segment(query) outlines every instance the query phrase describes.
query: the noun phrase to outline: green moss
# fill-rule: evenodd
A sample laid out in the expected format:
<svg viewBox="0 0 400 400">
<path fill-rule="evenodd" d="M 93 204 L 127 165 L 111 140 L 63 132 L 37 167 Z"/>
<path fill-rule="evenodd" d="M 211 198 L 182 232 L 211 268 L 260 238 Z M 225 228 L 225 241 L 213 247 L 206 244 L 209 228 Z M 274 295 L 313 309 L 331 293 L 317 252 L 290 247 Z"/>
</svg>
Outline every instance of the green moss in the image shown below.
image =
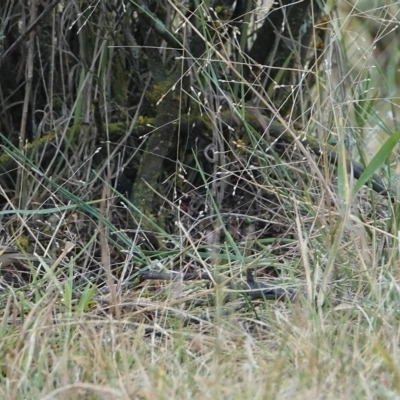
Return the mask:
<svg viewBox="0 0 400 400">
<path fill-rule="evenodd" d="M 6 163 L 9 159 L 9 158 L 8 154 L 2 154 L 0 157 L 0 164 L 2 164 Z"/>
<path fill-rule="evenodd" d="M 47 143 L 52 142 L 56 137 L 56 133 L 53 131 L 48 134 L 40 138 L 34 140 L 33 142 L 26 144 L 25 148 L 26 150 L 30 150 L 36 148 L 41 145 Z"/>
<path fill-rule="evenodd" d="M 150 117 L 144 116 L 139 116 L 137 120 L 137 125 L 140 126 L 154 125 L 154 121 L 155 119 Z"/>
<path fill-rule="evenodd" d="M 169 77 L 160 83 L 158 83 L 154 84 L 150 90 L 146 92 L 146 99 L 154 106 L 156 106 L 160 99 L 162 99 L 169 91 L 173 86 L 175 83 L 174 79 L 173 79 Z"/>
<path fill-rule="evenodd" d="M 20 236 L 16 238 L 16 240 L 15 244 L 17 248 L 24 252 L 27 252 L 29 247 L 29 240 L 24 236 Z"/>
<path fill-rule="evenodd" d="M 218 17 L 221 21 L 227 21 L 231 18 L 233 10 L 231 7 L 227 7 L 223 5 L 218 5 L 214 7 L 214 10 Z"/>
<path fill-rule="evenodd" d="M 56 132 L 53 131 L 38 139 L 35 139 L 32 143 L 28 143 L 24 146 L 24 150 L 28 150 L 28 151 L 36 148 L 46 143 L 48 143 L 54 141 L 56 137 Z M 0 164 L 3 164 L 7 162 L 10 158 L 8 154 L 5 153 L 0 156 Z"/>
<path fill-rule="evenodd" d="M 114 123 L 104 124 L 104 127 L 107 129 L 110 134 L 125 132 L 127 128 L 127 126 L 126 122 L 116 122 Z"/>
</svg>

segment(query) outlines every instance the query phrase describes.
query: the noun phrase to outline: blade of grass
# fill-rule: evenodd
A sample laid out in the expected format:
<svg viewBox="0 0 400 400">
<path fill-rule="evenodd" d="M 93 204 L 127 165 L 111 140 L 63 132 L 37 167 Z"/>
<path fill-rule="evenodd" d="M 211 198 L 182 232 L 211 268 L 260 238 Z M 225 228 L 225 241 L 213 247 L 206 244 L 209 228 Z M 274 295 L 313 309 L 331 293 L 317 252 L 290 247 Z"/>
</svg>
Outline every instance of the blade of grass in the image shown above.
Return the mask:
<svg viewBox="0 0 400 400">
<path fill-rule="evenodd" d="M 391 152 L 399 141 L 400 139 L 400 130 L 390 136 L 388 140 L 384 143 L 366 167 L 365 169 L 354 186 L 353 191 L 353 196 L 355 196 L 360 190 L 364 184 L 368 182 L 377 170 L 383 165 L 390 155 Z"/>
</svg>

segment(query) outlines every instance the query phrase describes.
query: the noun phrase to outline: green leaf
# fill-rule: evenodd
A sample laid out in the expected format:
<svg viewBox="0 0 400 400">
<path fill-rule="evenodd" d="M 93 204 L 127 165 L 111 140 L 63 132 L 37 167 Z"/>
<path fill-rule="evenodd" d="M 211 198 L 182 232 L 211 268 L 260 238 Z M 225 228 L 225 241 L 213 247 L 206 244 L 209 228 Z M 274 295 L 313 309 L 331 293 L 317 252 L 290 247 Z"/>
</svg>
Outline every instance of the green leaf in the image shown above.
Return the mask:
<svg viewBox="0 0 400 400">
<path fill-rule="evenodd" d="M 350 187 L 350 183 L 348 177 L 348 169 L 346 153 L 346 148 L 342 137 L 339 142 L 338 157 L 338 184 L 339 196 L 341 204 L 345 204 L 349 201 L 351 193 Z"/>
<path fill-rule="evenodd" d="M 393 149 L 400 140 L 400 130 L 392 134 L 387 141 L 383 144 L 379 150 L 371 160 L 359 178 L 353 189 L 353 197 L 359 192 L 362 187 L 385 162 Z"/>
</svg>

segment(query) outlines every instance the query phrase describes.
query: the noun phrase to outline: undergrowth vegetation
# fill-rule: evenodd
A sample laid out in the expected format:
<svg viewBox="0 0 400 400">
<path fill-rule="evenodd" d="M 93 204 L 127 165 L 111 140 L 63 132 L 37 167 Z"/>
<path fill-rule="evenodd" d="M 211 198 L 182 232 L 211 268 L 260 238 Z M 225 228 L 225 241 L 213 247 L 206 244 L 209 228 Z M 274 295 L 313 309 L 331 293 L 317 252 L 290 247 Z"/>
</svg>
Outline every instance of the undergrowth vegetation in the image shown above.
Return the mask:
<svg viewBox="0 0 400 400">
<path fill-rule="evenodd" d="M 399 219 L 398 172 L 400 46 L 398 36 L 400 3 L 377 0 L 356 2 L 312 0 L 202 1 L 145 0 L 81 2 L 7 0 L 0 5 L 0 160 L 1 244 L 38 257 L 0 268 L 0 397 L 14 399 L 202 398 L 206 399 L 397 398 L 400 390 L 399 335 Z"/>
</svg>

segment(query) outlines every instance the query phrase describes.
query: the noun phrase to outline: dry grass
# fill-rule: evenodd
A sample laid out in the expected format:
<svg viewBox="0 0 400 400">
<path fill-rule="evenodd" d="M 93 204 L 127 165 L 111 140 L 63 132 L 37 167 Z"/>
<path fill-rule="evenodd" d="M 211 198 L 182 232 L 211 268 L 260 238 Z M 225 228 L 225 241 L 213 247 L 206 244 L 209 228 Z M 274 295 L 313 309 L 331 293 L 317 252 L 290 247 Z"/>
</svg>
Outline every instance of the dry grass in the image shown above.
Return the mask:
<svg viewBox="0 0 400 400">
<path fill-rule="evenodd" d="M 257 308 L 257 313 L 234 314 L 210 321 L 204 320 L 198 325 L 184 327 L 179 317 L 187 312 L 167 302 L 148 302 L 135 298 L 130 301 L 133 310 L 126 312 L 121 320 L 86 312 L 81 315 L 60 313 L 53 298 L 44 297 L 18 327 L 3 321 L 1 346 L 3 373 L 7 378 L 1 388 L 1 398 L 127 398 L 230 398 L 234 399 L 253 398 L 389 398 L 398 391 L 398 368 L 397 361 L 399 326 L 397 309 L 393 305 L 398 298 L 398 290 L 388 288 L 383 296 L 365 295 L 355 303 L 334 308 L 315 310 L 305 301 L 291 306 L 263 305 Z M 142 322 L 146 313 L 152 314 L 152 322 Z"/>
<path fill-rule="evenodd" d="M 260 202 L 263 219 L 277 225 L 277 238 L 265 237 L 262 231 L 248 229 L 248 235 L 234 239 L 233 227 L 216 246 L 212 241 L 223 229 L 196 236 L 205 220 L 187 218 L 175 201 L 160 193 L 162 207 L 169 207 L 177 225 L 175 230 L 157 232 L 172 245 L 160 251 L 142 245 L 148 223 L 129 201 L 112 188 L 111 175 L 122 166 L 110 147 L 98 165 L 96 144 L 88 127 L 82 124 L 80 147 L 60 166 L 55 159 L 50 162 L 51 179 L 19 161 L 19 168 L 27 174 L 20 176 L 21 188 L 18 208 L 3 190 L 6 204 L 2 213 L 5 228 L 11 242 L 25 234 L 38 250 L 60 252 L 59 247 L 72 242 L 75 247 L 66 268 L 30 267 L 30 279 L 23 279 L 21 270 L 3 271 L 0 289 L 0 398 L 9 399 L 294 399 L 381 399 L 398 398 L 400 390 L 399 337 L 399 220 L 397 199 L 393 204 L 368 189 L 353 197 L 345 187 L 355 184 L 350 177 L 336 172 L 328 162 L 302 153 L 301 142 L 286 146 L 281 160 L 266 150 L 272 143 L 249 130 L 250 140 L 232 153 L 238 157 L 230 160 L 236 169 L 229 169 L 228 177 L 242 180 L 253 199 L 249 209 Z M 338 12 L 332 10 L 331 30 L 325 41 L 326 65 L 319 69 L 312 103 L 299 101 L 300 113 L 293 118 L 310 117 L 303 126 L 326 141 L 328 130 L 339 142 L 348 140 L 346 151 L 369 160 L 376 150 L 370 136 L 383 138 L 397 130 L 399 98 L 398 75 L 399 44 L 391 29 L 398 24 L 399 2 L 388 6 L 377 0 L 366 14 L 343 0 Z M 256 268 L 259 280 L 300 290 L 295 302 L 247 301 L 243 309 L 235 309 L 241 299 L 226 303 L 227 285 L 216 283 L 212 288 L 201 282 L 137 281 L 138 266 L 156 270 L 201 268 L 231 279 L 244 279 L 246 267 Z M 93 118 L 85 85 L 100 92 L 98 81 L 82 83 L 83 101 L 78 93 L 73 106 L 61 120 L 49 119 L 49 131 L 56 130 L 62 135 L 77 127 L 74 121 Z M 120 110 L 101 93 L 105 114 L 114 117 L 118 113 L 126 118 L 125 132 L 138 120 L 142 99 L 132 109 Z M 102 79 L 110 79 L 116 61 L 101 40 L 99 23 L 95 48 L 105 61 L 97 66 Z M 207 204 L 214 210 L 213 218 L 222 224 L 227 213 L 214 199 Z M 217 115 L 218 105 L 191 94 L 207 113 Z M 382 175 L 396 187 L 396 167 L 385 166 Z M 274 209 L 260 194 L 266 187 L 276 201 Z M 208 195 L 206 182 L 202 182 L 190 192 Z M 210 173 L 212 186 L 224 170 L 217 169 Z M 174 181 L 187 165 L 181 164 L 182 169 L 165 181 Z M 207 95 L 220 99 L 214 85 Z M 20 281 L 12 286 L 5 272 Z M 190 166 L 203 179 L 204 169 Z M 68 73 L 71 81 L 78 78 L 73 68 Z M 225 67 L 224 53 L 217 61 Z M 124 152 L 133 152 L 127 141 Z M 135 143 L 135 154 L 144 142 Z M 102 280 L 91 279 L 101 271 Z M 179 185 L 171 183 L 171 192 Z"/>
</svg>

